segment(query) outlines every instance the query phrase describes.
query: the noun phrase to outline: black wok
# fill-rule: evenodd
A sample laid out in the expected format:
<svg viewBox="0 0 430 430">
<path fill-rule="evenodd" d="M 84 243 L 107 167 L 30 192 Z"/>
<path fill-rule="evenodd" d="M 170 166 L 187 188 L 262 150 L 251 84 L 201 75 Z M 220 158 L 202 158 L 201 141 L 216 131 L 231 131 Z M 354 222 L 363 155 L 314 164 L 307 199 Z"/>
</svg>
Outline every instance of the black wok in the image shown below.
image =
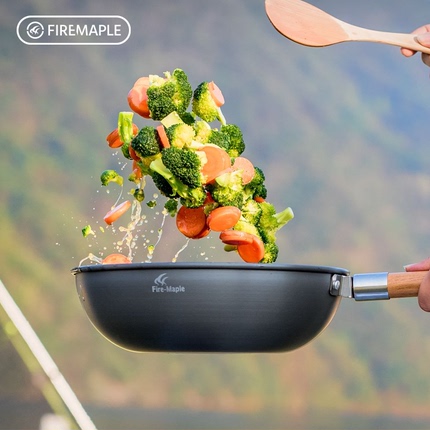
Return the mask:
<svg viewBox="0 0 430 430">
<path fill-rule="evenodd" d="M 332 320 L 342 297 L 348 297 L 360 301 L 416 296 L 424 272 L 390 274 L 384 273 L 365 274 L 350 276 L 348 271 L 342 268 L 318 266 L 273 264 L 268 265 L 252 264 L 186 263 L 134 263 L 117 265 L 95 265 L 81 266 L 71 270 L 76 279 L 76 287 L 82 305 L 95 328 L 110 341 L 121 348 L 137 352 L 153 351 L 176 352 L 281 352 L 297 349 L 315 338 Z"/>
</svg>

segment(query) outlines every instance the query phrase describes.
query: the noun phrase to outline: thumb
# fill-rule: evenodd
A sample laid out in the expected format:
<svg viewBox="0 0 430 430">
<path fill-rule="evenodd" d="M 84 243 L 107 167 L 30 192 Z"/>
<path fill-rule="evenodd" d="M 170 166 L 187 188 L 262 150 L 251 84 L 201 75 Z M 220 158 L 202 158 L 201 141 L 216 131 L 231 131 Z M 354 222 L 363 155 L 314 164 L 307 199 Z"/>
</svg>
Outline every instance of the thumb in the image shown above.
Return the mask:
<svg viewBox="0 0 430 430">
<path fill-rule="evenodd" d="M 430 32 L 426 32 L 428 33 L 423 33 L 416 36 L 416 41 L 422 45 L 428 47 L 430 47 Z"/>
</svg>

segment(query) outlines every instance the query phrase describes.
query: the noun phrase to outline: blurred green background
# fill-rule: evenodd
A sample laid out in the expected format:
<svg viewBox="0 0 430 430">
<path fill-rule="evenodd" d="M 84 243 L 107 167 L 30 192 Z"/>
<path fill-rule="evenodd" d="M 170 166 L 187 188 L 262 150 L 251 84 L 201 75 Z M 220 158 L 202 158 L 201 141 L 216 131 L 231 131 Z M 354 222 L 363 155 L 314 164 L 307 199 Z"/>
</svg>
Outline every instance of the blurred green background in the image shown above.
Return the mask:
<svg viewBox="0 0 430 430">
<path fill-rule="evenodd" d="M 206 80 L 215 80 L 226 98 L 224 117 L 242 128 L 247 146 L 245 154 L 267 173 L 268 200 L 280 208 L 291 205 L 297 217 L 279 234 L 280 263 L 317 264 L 345 267 L 353 273 L 377 271 L 403 271 L 403 265 L 426 257 L 430 251 L 430 148 L 428 137 L 430 88 L 429 71 L 417 56 L 406 60 L 395 47 L 353 42 L 321 49 L 300 47 L 278 34 L 266 17 L 263 0 L 147 0 L 137 1 L 25 0 L 0 4 L 0 194 L 0 276 L 92 418 L 100 429 L 243 429 L 426 429 L 430 420 L 430 316 L 419 310 L 415 298 L 372 304 L 344 300 L 332 324 L 315 342 L 289 354 L 133 354 L 113 346 L 93 329 L 79 303 L 70 269 L 96 248 L 81 236 L 81 227 L 101 218 L 114 199 L 99 187 L 99 173 L 116 162 L 104 138 L 116 125 L 117 112 L 128 109 L 126 96 L 137 77 L 184 68 L 193 87 Z M 18 39 L 15 26 L 22 17 L 30 15 L 92 14 L 121 15 L 131 23 L 131 38 L 121 46 L 27 46 Z M 0 429 L 37 429 L 41 414 L 49 410 L 32 378 L 4 333 L 0 330 Z M 407 32 L 430 21 L 429 0 L 382 0 L 371 2 L 316 0 L 312 3 L 355 25 L 390 31 Z M 235 255 L 225 254 L 215 236 L 188 247 L 177 261 L 239 261 Z M 170 219 L 153 261 L 169 261 L 184 243 Z M 158 217 L 148 229 L 158 229 Z"/>
</svg>

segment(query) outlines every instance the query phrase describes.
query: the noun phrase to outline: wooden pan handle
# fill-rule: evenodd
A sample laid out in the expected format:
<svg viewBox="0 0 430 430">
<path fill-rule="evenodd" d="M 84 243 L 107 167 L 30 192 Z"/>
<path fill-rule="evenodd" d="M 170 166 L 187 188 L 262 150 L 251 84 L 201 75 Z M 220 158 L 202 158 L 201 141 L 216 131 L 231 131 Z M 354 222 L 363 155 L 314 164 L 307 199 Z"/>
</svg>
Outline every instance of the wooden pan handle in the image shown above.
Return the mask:
<svg viewBox="0 0 430 430">
<path fill-rule="evenodd" d="M 417 271 L 415 272 L 410 272 L 388 273 L 388 279 L 387 286 L 390 299 L 391 298 L 396 298 L 417 297 L 420 285 L 423 280 L 428 273 L 428 271 Z"/>
</svg>

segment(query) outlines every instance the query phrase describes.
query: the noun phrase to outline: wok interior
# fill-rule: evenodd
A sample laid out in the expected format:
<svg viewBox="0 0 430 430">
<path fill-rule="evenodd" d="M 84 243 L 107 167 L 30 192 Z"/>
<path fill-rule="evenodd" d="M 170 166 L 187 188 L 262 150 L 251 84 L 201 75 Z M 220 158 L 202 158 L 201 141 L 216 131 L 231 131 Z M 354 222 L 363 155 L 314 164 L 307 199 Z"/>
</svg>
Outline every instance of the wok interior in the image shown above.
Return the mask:
<svg viewBox="0 0 430 430">
<path fill-rule="evenodd" d="M 76 276 L 76 286 L 82 304 L 91 322 L 108 340 L 125 349 L 138 352 L 149 351 L 190 352 L 276 352 L 293 350 L 309 342 L 325 328 L 335 314 L 340 298 L 329 295 L 332 274 L 349 274 L 345 269 L 320 266 L 231 264 L 199 263 L 137 263 L 126 265 L 102 265 L 84 266 L 71 270 Z"/>
</svg>

